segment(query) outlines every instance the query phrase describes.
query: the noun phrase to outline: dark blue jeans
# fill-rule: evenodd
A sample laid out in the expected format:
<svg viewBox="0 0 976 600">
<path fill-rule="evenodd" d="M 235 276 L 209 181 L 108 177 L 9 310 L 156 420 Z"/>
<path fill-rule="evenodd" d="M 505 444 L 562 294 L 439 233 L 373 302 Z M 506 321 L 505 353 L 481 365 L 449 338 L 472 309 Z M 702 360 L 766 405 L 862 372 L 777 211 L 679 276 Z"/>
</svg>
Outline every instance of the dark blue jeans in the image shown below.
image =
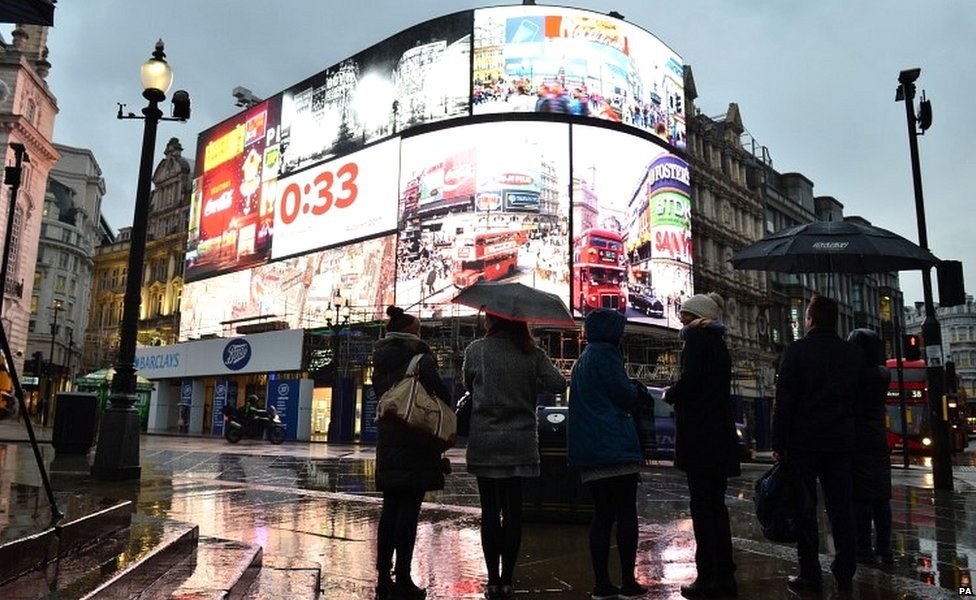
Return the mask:
<svg viewBox="0 0 976 600">
<path fill-rule="evenodd" d="M 801 577 L 816 581 L 821 580 L 821 567 L 819 561 L 820 538 L 818 525 L 817 484 L 819 479 L 836 551 L 836 555 L 831 566 L 832 573 L 839 582 L 848 582 L 853 578 L 856 568 L 856 530 L 853 506 L 852 477 L 852 456 L 848 453 L 812 452 L 790 449 L 787 458 L 794 467 L 801 487 L 803 498 L 799 519 L 800 539 L 798 543 L 798 558 Z"/>
</svg>

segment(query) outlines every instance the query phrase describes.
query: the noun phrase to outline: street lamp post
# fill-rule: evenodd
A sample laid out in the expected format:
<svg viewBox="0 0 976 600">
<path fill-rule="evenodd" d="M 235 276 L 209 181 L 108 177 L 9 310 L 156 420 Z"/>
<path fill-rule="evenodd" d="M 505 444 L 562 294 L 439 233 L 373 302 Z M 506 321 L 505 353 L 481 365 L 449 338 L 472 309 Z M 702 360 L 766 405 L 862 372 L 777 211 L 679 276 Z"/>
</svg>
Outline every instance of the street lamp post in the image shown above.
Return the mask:
<svg viewBox="0 0 976 600">
<path fill-rule="evenodd" d="M 128 480 L 140 478 L 139 449 L 140 426 L 138 413 L 134 407 L 137 397 L 135 366 L 135 355 L 141 299 L 141 286 L 145 251 L 151 180 L 158 122 L 162 120 L 186 121 L 189 117 L 190 103 L 187 92 L 180 90 L 173 94 L 173 118 L 163 117 L 158 105 L 165 99 L 173 78 L 171 69 L 166 62 L 163 41 L 159 40 L 150 59 L 142 65 L 140 74 L 147 106 L 142 110 L 143 118 L 132 114 L 123 115 L 123 105 L 119 104 L 118 119 L 144 119 L 144 133 L 129 246 L 129 252 L 118 356 L 109 396 L 110 406 L 102 417 L 94 461 L 90 471 L 94 478 L 109 480 Z"/>
<path fill-rule="evenodd" d="M 47 425 L 48 417 L 48 413 L 53 405 L 55 396 L 54 373 L 54 351 L 58 328 L 58 317 L 63 305 L 60 299 L 55 299 L 51 308 L 54 314 L 51 326 L 51 335 L 49 353 L 49 358 L 47 372 L 47 397 L 43 404 L 43 408 L 41 412 L 41 419 L 42 425 Z"/>
<path fill-rule="evenodd" d="M 929 413 L 933 445 L 932 464 L 935 489 L 953 491 L 951 452 L 944 397 L 943 362 L 941 331 L 935 312 L 930 267 L 922 269 L 925 315 L 922 330 L 925 347 Z M 917 138 L 931 125 L 931 109 L 923 94 L 921 117 L 917 119 L 914 106 L 915 82 L 920 74 L 920 68 L 902 70 L 899 75 L 899 86 L 896 93 L 896 100 L 905 102 L 919 241 L 919 246 L 928 250 L 927 233 Z"/>
</svg>

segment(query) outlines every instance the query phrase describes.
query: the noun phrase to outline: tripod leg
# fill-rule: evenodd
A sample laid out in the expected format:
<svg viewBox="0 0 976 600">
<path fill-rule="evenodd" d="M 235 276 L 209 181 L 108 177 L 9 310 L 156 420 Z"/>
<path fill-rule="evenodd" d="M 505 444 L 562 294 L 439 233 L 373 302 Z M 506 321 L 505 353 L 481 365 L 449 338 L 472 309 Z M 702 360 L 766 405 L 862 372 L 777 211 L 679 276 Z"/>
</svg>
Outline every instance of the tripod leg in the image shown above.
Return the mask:
<svg viewBox="0 0 976 600">
<path fill-rule="evenodd" d="M 24 398 L 24 393 L 13 359 L 4 327 L 0 322 L 0 344 L 6 361 L 8 373 L 14 386 L 14 393 L 18 401 L 18 409 L 23 416 L 28 435 L 51 509 L 51 521 L 52 525 L 60 521 L 65 516 L 58 508 L 57 504 L 39 448 L 29 416 Z"/>
</svg>

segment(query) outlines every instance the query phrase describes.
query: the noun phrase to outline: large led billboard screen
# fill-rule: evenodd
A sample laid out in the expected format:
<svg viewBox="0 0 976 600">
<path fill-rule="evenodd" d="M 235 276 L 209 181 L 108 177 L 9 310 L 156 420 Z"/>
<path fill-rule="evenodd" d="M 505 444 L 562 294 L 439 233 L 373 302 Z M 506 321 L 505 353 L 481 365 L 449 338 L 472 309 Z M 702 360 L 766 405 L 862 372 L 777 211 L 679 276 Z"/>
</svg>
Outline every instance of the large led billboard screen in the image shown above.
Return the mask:
<svg viewBox="0 0 976 600">
<path fill-rule="evenodd" d="M 675 328 L 680 327 L 676 312 L 681 300 L 693 294 L 689 172 L 687 163 L 650 141 L 606 128 L 573 125 L 573 238 L 572 309 L 578 317 L 595 308 L 612 308 L 623 311 L 630 320 Z"/>
<path fill-rule="evenodd" d="M 653 35 L 622 20 L 583 10 L 524 5 L 460 12 L 414 26 L 214 126 L 199 136 L 190 213 L 181 338 L 223 332 L 222 322 L 274 316 L 294 327 L 319 326 L 339 297 L 359 316 L 381 318 L 386 304 L 395 303 L 424 318 L 474 314 L 449 302 L 457 291 L 480 280 L 520 282 L 556 294 L 580 317 L 595 307 L 617 308 L 632 321 L 677 329 L 676 309 L 693 290 L 688 165 L 668 150 L 685 146 L 682 59 Z"/>
<path fill-rule="evenodd" d="M 185 285 L 181 303 L 180 339 L 196 338 L 202 335 L 224 333 L 224 326 L 232 327 L 235 321 L 252 322 L 257 318 L 287 322 L 290 328 L 322 327 L 347 315 L 356 321 L 382 318 L 385 307 L 393 302 L 394 254 L 395 234 L 363 242 L 277 261 L 242 271 L 220 275 Z M 335 306 L 342 306 L 337 314 Z"/>
<path fill-rule="evenodd" d="M 394 134 L 415 125 L 469 114 L 471 30 L 473 14 L 469 11 L 450 15 L 423 23 L 402 32 L 290 88 L 283 93 L 281 127 L 282 149 L 282 175 L 286 175 L 323 160 L 350 152 L 369 142 Z"/>
<path fill-rule="evenodd" d="M 505 112 L 542 112 L 572 114 L 619 122 L 652 132 L 676 147 L 683 147 L 685 140 L 685 121 L 683 109 L 683 63 L 681 58 L 653 35 L 620 19 L 586 11 L 545 6 L 523 5 L 475 10 L 474 27 L 473 113 L 478 114 Z"/>
<path fill-rule="evenodd" d="M 275 209 L 275 189 L 280 157 L 278 130 L 278 98 L 274 97 L 200 134 L 196 155 L 196 171 L 191 198 L 185 278 L 190 281 L 210 275 L 264 263 L 270 256 L 272 231 Z"/>
<path fill-rule="evenodd" d="M 568 256 L 569 126 L 564 124 L 532 122 L 499 122 L 457 127 L 404 139 L 401 153 L 400 232 L 396 258 L 397 268 L 396 297 L 399 305 L 425 317 L 472 313 L 449 303 L 458 290 L 481 280 L 520 282 L 568 298 Z"/>
</svg>

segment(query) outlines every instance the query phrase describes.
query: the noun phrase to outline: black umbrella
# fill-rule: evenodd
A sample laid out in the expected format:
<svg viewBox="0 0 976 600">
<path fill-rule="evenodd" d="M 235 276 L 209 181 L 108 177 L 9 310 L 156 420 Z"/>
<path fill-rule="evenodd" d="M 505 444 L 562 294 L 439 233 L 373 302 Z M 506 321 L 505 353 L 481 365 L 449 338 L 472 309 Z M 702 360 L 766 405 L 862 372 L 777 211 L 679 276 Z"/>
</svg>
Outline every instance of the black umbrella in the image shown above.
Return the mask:
<svg viewBox="0 0 976 600">
<path fill-rule="evenodd" d="M 901 236 L 884 229 L 851 221 L 830 222 L 818 221 L 795 226 L 776 232 L 740 250 L 730 260 L 734 268 L 744 270 L 774 271 L 792 273 L 875 273 L 923 269 L 936 265 L 939 261 L 933 254 Z"/>
<path fill-rule="evenodd" d="M 32 24 L 48 26 L 54 26 L 54 4 L 57 0 L 0 0 L 0 22 L 26 24 Z"/>
<path fill-rule="evenodd" d="M 544 324 L 574 326 L 575 322 L 565 303 L 557 295 L 535 289 L 520 283 L 502 283 L 480 282 L 462 290 L 453 298 L 451 302 L 482 310 L 489 314 L 509 319 Z"/>
</svg>

